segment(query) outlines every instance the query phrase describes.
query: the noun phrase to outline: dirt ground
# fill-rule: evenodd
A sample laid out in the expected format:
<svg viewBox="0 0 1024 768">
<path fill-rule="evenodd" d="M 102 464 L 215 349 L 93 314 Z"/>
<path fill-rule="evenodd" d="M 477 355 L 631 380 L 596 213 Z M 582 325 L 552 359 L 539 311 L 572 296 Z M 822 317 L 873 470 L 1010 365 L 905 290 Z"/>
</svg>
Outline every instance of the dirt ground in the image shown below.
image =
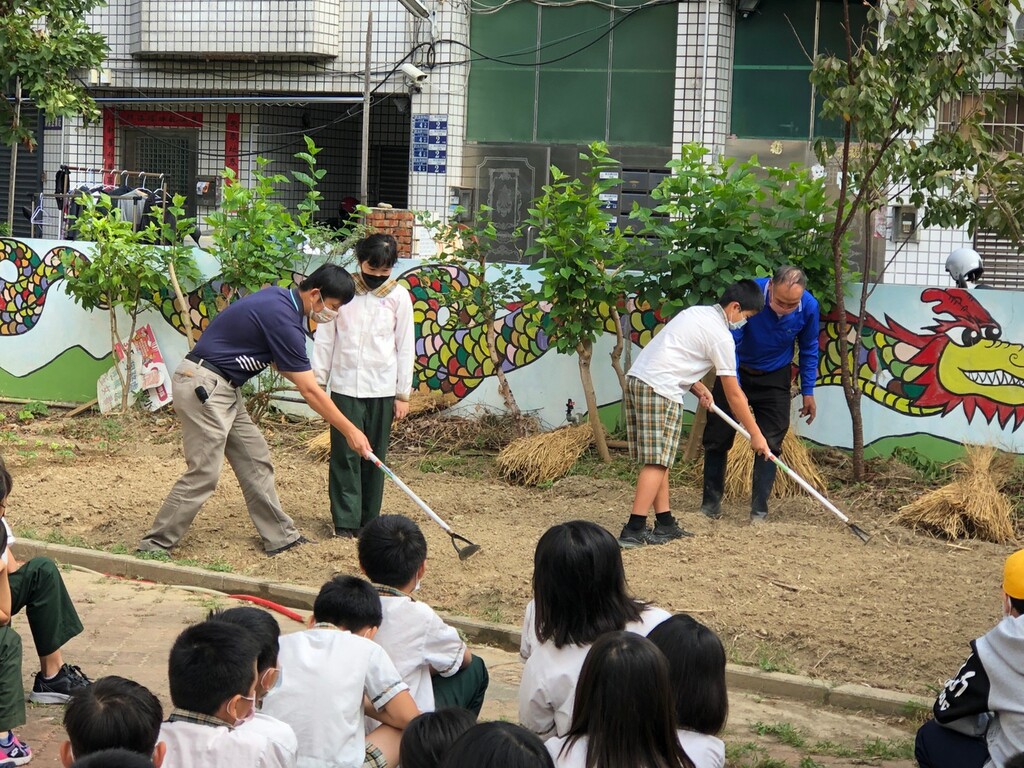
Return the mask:
<svg viewBox="0 0 1024 768">
<path fill-rule="evenodd" d="M 723 520 L 711 521 L 698 514 L 699 494 L 692 479 L 673 490 L 673 509 L 695 538 L 623 553 L 630 586 L 636 595 L 668 610 L 689 612 L 719 632 L 733 661 L 844 682 L 860 683 L 930 696 L 966 657 L 968 641 L 988 630 L 999 617 L 1002 562 L 1013 547 L 974 542 L 950 544 L 891 524 L 900 492 L 878 496 L 869 485 L 834 489 L 831 494 L 874 538 L 865 546 L 834 517 L 807 498 L 774 503 L 769 524 L 751 528 L 744 505 L 728 505 Z M 496 477 L 487 458 L 428 460 L 422 456 L 392 455 L 391 466 L 456 530 L 483 547 L 483 552 L 465 563 L 458 561 L 446 536 L 389 482 L 385 490 L 385 511 L 409 515 L 421 523 L 430 547 L 430 560 L 420 596 L 441 610 L 516 625 L 530 596 L 533 551 L 538 538 L 552 523 L 588 518 L 617 533 L 629 510 L 633 486 L 619 477 L 568 476 L 546 489 L 513 488 Z M 87 417 L 64 423 L 50 418 L 25 426 L 0 426 L 0 448 L 16 478 L 8 514 L 16 533 L 116 551 L 132 550 L 184 465 L 174 418 L 146 419 L 126 428 L 111 419 Z M 281 499 L 301 531 L 318 542 L 269 559 L 265 557 L 229 468 L 174 556 L 242 574 L 317 586 L 335 572 L 357 572 L 354 542 L 334 539 L 327 509 L 326 466 L 308 458 L 292 426 L 269 426 Z M 904 501 L 917 492 L 908 483 Z"/>
</svg>

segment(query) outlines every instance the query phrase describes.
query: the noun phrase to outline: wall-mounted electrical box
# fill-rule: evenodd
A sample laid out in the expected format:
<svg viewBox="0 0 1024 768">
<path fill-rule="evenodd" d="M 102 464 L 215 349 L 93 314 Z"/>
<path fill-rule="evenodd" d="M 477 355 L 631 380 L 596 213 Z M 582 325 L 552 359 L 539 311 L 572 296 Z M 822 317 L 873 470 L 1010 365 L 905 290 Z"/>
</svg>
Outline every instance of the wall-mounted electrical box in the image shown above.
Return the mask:
<svg viewBox="0 0 1024 768">
<path fill-rule="evenodd" d="M 474 197 L 475 199 L 475 190 L 470 187 L 458 187 L 454 186 L 450 188 L 449 211 L 452 220 L 459 222 L 467 222 L 472 221 L 475 214 Z M 457 213 L 459 208 L 464 209 Z"/>
<path fill-rule="evenodd" d="M 893 214 L 892 241 L 897 242 L 919 242 L 919 213 L 917 207 L 912 205 L 898 205 L 893 207 Z"/>
</svg>

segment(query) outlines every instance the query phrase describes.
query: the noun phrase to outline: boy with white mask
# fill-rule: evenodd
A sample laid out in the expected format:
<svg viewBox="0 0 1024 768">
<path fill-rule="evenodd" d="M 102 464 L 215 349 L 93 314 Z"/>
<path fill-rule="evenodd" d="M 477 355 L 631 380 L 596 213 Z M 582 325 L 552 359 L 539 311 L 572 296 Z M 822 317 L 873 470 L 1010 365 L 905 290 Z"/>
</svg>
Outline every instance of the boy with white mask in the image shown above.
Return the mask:
<svg viewBox="0 0 1024 768">
<path fill-rule="evenodd" d="M 742 327 L 748 318 L 758 313 L 764 306 L 764 298 L 754 280 L 741 280 L 726 288 L 717 304 L 688 307 L 672 318 L 643 349 L 628 372 L 625 414 L 630 458 L 641 465 L 631 514 L 619 537 L 620 546 L 627 549 L 649 544 L 662 544 L 691 534 L 680 527 L 670 511 L 669 488 L 669 470 L 674 463 L 682 430 L 684 394 L 690 390 L 706 408 L 714 402 L 711 393 L 701 380 L 713 367 L 722 385 L 732 411 L 751 435 L 751 446 L 755 453 L 767 456 L 768 446 L 752 414 L 737 379 L 736 346 L 731 331 Z M 654 529 L 647 528 L 647 518 L 652 507 L 657 517 Z"/>
<path fill-rule="evenodd" d="M 385 462 L 392 423 L 408 415 L 414 363 L 414 326 L 412 302 L 409 292 L 391 277 L 398 258 L 397 242 L 391 235 L 374 234 L 360 240 L 354 247 L 359 269 L 352 274 L 356 296 L 341 308 L 333 322 L 318 325 L 315 336 L 312 364 L 317 383 L 329 388 L 331 400 L 351 422 L 365 433 L 375 455 Z M 360 529 L 379 514 L 383 495 L 384 475 L 374 465 L 363 461 L 364 454 L 354 449 L 341 432 L 332 427 L 329 478 L 329 495 L 335 536 L 356 539 Z"/>
</svg>

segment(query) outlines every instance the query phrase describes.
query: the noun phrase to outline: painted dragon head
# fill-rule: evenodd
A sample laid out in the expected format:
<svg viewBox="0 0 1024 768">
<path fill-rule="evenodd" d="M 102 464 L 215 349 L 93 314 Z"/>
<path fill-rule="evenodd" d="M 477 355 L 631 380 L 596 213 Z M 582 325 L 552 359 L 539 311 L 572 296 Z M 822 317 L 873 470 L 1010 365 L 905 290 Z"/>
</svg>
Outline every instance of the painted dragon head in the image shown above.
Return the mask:
<svg viewBox="0 0 1024 768">
<path fill-rule="evenodd" d="M 967 290 L 929 288 L 922 293 L 922 302 L 934 304 L 935 325 L 928 328 L 934 334 L 909 363 L 926 367 L 926 371 L 915 381 L 926 388 L 917 401 L 917 405 L 940 407 L 948 414 L 961 404 L 969 421 L 977 410 L 990 422 L 995 419 L 1004 427 L 1013 419 L 1015 429 L 1024 423 L 1024 345 L 1003 341 L 1001 327 Z"/>
</svg>

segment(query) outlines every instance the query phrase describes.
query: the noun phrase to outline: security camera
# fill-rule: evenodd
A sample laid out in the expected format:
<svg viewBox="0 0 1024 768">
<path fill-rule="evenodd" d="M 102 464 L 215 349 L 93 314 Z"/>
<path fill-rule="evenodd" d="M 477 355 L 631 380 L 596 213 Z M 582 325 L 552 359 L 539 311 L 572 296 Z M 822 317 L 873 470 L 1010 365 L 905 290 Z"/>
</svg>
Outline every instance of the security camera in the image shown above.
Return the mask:
<svg viewBox="0 0 1024 768">
<path fill-rule="evenodd" d="M 411 82 L 417 85 L 424 85 L 428 79 L 428 74 L 424 72 L 414 65 L 407 62 L 401 65 L 400 69 Z"/>
</svg>

